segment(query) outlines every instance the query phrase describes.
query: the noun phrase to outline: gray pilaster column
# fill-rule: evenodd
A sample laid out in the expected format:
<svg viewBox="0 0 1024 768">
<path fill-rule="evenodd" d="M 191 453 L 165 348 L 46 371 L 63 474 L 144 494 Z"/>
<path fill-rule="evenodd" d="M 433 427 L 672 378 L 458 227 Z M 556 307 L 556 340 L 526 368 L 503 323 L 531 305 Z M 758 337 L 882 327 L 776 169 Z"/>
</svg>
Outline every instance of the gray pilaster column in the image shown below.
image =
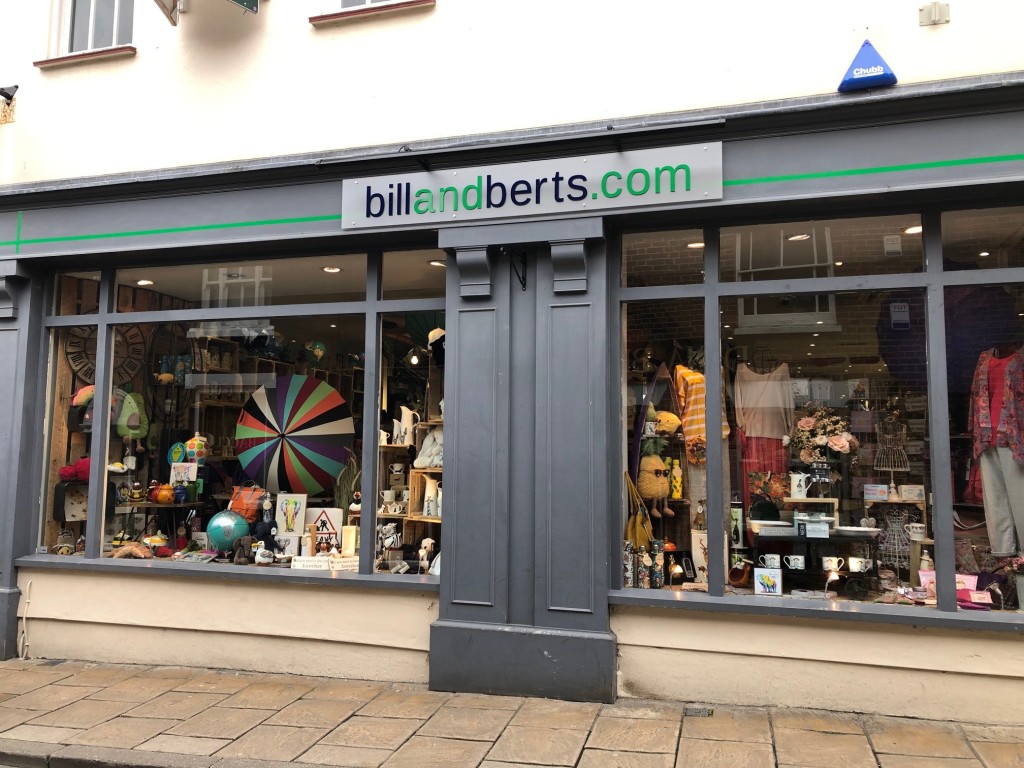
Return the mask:
<svg viewBox="0 0 1024 768">
<path fill-rule="evenodd" d="M 445 520 L 442 529 L 441 617 L 431 630 L 430 683 L 433 689 L 609 701 L 615 697 L 615 641 L 608 624 L 609 551 L 607 317 L 602 223 L 597 219 L 443 230 L 438 241 L 455 257 L 449 259 L 446 326 Z"/>
</svg>

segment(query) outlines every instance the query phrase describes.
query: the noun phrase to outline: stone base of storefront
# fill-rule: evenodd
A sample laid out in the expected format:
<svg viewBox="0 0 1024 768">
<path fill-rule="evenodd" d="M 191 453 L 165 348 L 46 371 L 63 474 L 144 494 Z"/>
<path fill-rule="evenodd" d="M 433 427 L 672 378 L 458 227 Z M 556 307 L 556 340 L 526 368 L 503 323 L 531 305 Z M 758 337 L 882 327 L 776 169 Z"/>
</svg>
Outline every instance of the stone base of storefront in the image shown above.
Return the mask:
<svg viewBox="0 0 1024 768">
<path fill-rule="evenodd" d="M 944 720 L 1013 724 L 1024 724 L 1024 712 L 1017 704 L 1024 681 L 1024 646 L 1018 634 L 871 623 L 809 620 L 614 606 L 610 625 L 618 639 L 619 695 L 724 704 L 809 708 Z"/>
<path fill-rule="evenodd" d="M 22 594 L 18 623 L 19 638 L 28 657 L 69 659 L 152 665 L 185 665 L 398 682 L 426 683 L 430 624 L 437 619 L 437 594 L 316 586 L 118 574 L 32 569 L 21 570 L 18 581 Z"/>
</svg>

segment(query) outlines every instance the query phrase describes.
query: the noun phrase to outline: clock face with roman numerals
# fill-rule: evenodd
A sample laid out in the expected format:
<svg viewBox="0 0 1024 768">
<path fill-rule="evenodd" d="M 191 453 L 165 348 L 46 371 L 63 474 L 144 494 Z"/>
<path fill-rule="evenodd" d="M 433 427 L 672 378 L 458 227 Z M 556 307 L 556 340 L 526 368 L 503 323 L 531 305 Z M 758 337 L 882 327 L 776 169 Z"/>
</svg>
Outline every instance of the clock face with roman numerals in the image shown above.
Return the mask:
<svg viewBox="0 0 1024 768">
<path fill-rule="evenodd" d="M 145 336 L 138 326 L 114 327 L 113 337 L 114 343 L 114 362 L 112 374 L 112 381 L 115 386 L 124 384 L 132 380 L 143 367 L 145 356 Z M 94 325 L 68 328 L 65 343 L 65 354 L 71 367 L 79 378 L 88 383 L 94 383 L 96 371 L 96 339 L 97 329 Z"/>
</svg>

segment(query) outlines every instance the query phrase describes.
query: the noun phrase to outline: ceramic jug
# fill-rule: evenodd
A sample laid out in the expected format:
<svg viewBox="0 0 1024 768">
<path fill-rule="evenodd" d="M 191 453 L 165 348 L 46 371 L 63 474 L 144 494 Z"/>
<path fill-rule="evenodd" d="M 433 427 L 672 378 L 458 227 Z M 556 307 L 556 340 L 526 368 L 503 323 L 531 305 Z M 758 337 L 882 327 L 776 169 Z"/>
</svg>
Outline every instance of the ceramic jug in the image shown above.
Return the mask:
<svg viewBox="0 0 1024 768">
<path fill-rule="evenodd" d="M 436 517 L 442 517 L 442 512 L 443 490 L 441 482 L 439 480 L 437 491 L 437 502 Z"/>
<path fill-rule="evenodd" d="M 401 444 L 406 445 L 413 445 L 413 429 L 416 423 L 420 422 L 420 415 L 405 406 L 401 406 L 401 426 L 403 439 Z"/>
<path fill-rule="evenodd" d="M 807 491 L 809 483 L 810 475 L 805 473 L 790 472 L 790 497 L 796 499 L 803 499 L 807 498 Z"/>
<path fill-rule="evenodd" d="M 439 484 L 438 480 L 426 476 L 425 481 L 423 511 L 423 515 L 432 517 L 438 516 L 439 510 L 438 498 L 439 496 Z"/>
</svg>

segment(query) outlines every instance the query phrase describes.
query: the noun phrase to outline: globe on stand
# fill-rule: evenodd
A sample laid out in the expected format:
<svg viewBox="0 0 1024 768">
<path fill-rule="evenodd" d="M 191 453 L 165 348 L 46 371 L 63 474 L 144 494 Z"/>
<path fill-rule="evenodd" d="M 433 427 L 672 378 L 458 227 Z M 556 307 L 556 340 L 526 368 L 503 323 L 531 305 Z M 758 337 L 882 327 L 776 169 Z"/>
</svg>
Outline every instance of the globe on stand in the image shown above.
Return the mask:
<svg viewBox="0 0 1024 768">
<path fill-rule="evenodd" d="M 224 510 L 215 514 L 208 523 L 207 530 L 208 539 L 211 547 L 222 552 L 231 552 L 234 540 L 249 534 L 249 525 L 245 518 L 232 510 Z"/>
</svg>

